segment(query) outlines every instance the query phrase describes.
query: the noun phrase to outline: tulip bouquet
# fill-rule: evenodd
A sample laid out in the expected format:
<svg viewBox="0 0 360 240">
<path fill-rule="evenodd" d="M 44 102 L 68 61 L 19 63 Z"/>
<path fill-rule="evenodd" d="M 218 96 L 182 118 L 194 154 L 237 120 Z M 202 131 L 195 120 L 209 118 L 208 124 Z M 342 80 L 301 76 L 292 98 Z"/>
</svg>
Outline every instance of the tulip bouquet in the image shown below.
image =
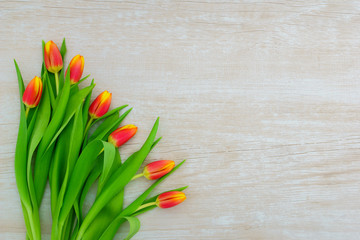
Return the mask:
<svg viewBox="0 0 360 240">
<path fill-rule="evenodd" d="M 20 97 L 20 121 L 15 156 L 15 175 L 27 232 L 26 239 L 37 240 L 41 238 L 39 210 L 48 180 L 50 187 L 52 224 L 51 239 L 56 240 L 70 239 L 75 240 L 113 239 L 121 224 L 127 221 L 131 225 L 126 239 L 130 239 L 140 229 L 140 222 L 136 216 L 158 207 L 163 208 L 172 207 L 187 199 L 182 191 L 187 187 L 175 189 L 149 197 L 154 188 L 182 165 L 184 161 L 177 165 L 172 160 L 160 160 L 148 164 L 141 173 L 137 174 L 143 162 L 149 153 L 162 138 L 155 138 L 160 119 L 157 119 L 145 142 L 140 149 L 128 157 L 126 161 L 122 161 L 118 149 L 136 134 L 138 128 L 132 124 L 119 127 L 124 118 L 130 113 L 131 109 L 119 114 L 127 105 L 121 106 L 109 111 L 112 95 L 107 91 L 102 92 L 90 105 L 94 85 L 94 78 L 88 86 L 80 89 L 78 85 L 90 76 L 82 77 L 84 66 L 84 58 L 78 54 L 72 59 L 65 72 L 63 66 L 66 49 L 64 38 L 60 51 L 54 42 L 43 42 L 43 53 L 44 59 L 41 70 L 41 77 L 34 77 L 25 88 L 18 65 L 15 61 Z M 129 182 L 143 176 L 147 179 L 156 181 L 128 206 L 123 208 L 124 190 Z M 97 182 L 96 197 L 87 213 L 82 209 L 89 189 Z"/>
</svg>

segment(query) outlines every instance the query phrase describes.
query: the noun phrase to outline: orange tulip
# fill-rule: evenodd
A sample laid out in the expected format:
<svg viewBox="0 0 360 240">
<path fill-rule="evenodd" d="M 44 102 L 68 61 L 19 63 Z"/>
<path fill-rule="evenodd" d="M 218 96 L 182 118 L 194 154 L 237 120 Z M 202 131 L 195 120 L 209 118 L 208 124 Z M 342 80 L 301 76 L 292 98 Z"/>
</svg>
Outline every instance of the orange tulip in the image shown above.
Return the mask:
<svg viewBox="0 0 360 240">
<path fill-rule="evenodd" d="M 132 138 L 136 133 L 137 131 L 137 127 L 133 125 L 126 125 L 117 129 L 109 135 L 108 140 L 108 142 L 113 144 L 116 147 L 118 147 L 122 145 Z"/>
<path fill-rule="evenodd" d="M 104 91 L 96 98 L 90 106 L 89 109 L 89 114 L 92 119 L 96 119 L 104 115 L 108 110 L 110 106 L 111 102 L 112 94 L 107 91 Z"/>
<path fill-rule="evenodd" d="M 66 71 L 65 76 L 70 68 L 70 80 L 71 84 L 73 84 L 77 83 L 80 79 L 82 75 L 84 67 L 84 57 L 80 55 L 76 55 L 71 61 L 67 70 Z"/>
<path fill-rule="evenodd" d="M 23 94 L 23 99 L 22 97 L 23 102 L 28 108 L 32 108 L 36 107 L 39 103 L 41 98 L 43 86 L 41 79 L 39 77 L 35 76 L 29 83 L 26 88 Z"/>
<path fill-rule="evenodd" d="M 152 162 L 145 166 L 143 173 L 143 176 L 150 180 L 155 180 L 160 178 L 168 173 L 173 169 L 175 165 L 174 161 L 170 160 L 160 160 L 158 161 Z"/>
<path fill-rule="evenodd" d="M 173 192 L 168 192 L 160 194 L 156 200 L 156 205 L 161 208 L 168 208 L 173 207 L 179 204 L 185 200 L 186 198 L 185 194 L 183 192 L 175 191 L 171 191 Z"/>
<path fill-rule="evenodd" d="M 45 65 L 49 72 L 55 73 L 59 72 L 62 68 L 63 66 L 63 62 L 62 57 L 58 48 L 56 44 L 52 41 L 48 41 L 45 45 L 44 52 L 44 57 Z"/>
</svg>

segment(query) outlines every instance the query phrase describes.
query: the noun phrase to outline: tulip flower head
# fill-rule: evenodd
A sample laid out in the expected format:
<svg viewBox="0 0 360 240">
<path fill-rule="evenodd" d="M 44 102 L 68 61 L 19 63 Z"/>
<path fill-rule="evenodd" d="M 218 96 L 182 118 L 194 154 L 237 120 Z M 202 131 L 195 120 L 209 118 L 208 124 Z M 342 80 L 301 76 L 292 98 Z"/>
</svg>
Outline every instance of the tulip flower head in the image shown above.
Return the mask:
<svg viewBox="0 0 360 240">
<path fill-rule="evenodd" d="M 146 165 L 143 172 L 143 176 L 150 180 L 155 180 L 160 178 L 168 173 L 174 168 L 175 164 L 175 162 L 171 160 L 160 160 L 147 164 L 149 165 Z"/>
<path fill-rule="evenodd" d="M 23 102 L 27 107 L 28 108 L 32 108 L 36 107 L 39 103 L 41 98 L 43 86 L 41 79 L 39 77 L 35 76 L 29 83 L 26 88 L 23 94 L 23 99 L 22 97 Z"/>
<path fill-rule="evenodd" d="M 54 73 L 55 73 L 59 72 L 62 68 L 63 66 L 63 62 L 62 57 L 58 48 L 56 44 L 52 41 L 48 41 L 45 45 L 44 50 L 44 59 L 45 65 L 48 71 Z"/>
<path fill-rule="evenodd" d="M 173 207 L 179 204 L 185 200 L 186 198 L 185 194 L 183 192 L 177 191 L 170 191 L 172 192 L 167 192 L 160 194 L 156 200 L 156 205 L 161 208 L 168 208 Z"/>
<path fill-rule="evenodd" d="M 104 115 L 108 110 L 110 106 L 112 97 L 112 94 L 107 91 L 104 91 L 96 98 L 90 106 L 89 109 L 89 114 L 92 119 L 97 119 Z"/>
<path fill-rule="evenodd" d="M 67 72 L 70 68 L 70 83 L 73 84 L 77 83 L 80 79 L 82 75 L 84 67 L 84 57 L 80 55 L 76 55 L 71 61 L 67 70 L 66 71 L 65 75 L 67 75 Z"/>
<path fill-rule="evenodd" d="M 108 140 L 108 142 L 113 144 L 116 147 L 118 147 L 122 145 L 132 138 L 136 133 L 137 131 L 137 127 L 134 125 L 133 125 L 129 124 L 131 125 L 126 125 L 117 129 L 109 135 Z"/>
</svg>

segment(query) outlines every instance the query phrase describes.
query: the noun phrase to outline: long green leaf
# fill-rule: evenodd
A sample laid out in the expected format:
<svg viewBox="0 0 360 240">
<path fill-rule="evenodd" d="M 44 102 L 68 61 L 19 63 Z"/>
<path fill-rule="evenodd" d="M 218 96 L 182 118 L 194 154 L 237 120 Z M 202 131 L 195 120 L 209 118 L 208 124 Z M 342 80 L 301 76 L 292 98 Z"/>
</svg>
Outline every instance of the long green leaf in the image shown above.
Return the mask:
<svg viewBox="0 0 360 240">
<path fill-rule="evenodd" d="M 129 223 L 130 227 L 129 232 L 127 236 L 124 240 L 128 240 L 130 239 L 139 231 L 140 227 L 140 221 L 134 216 L 130 216 L 126 217 L 121 217 L 121 223 L 125 222 L 127 220 Z M 106 231 L 99 239 L 100 240 L 110 240 L 114 238 L 115 237 L 110 234 L 109 235 Z"/>
<path fill-rule="evenodd" d="M 60 53 L 61 53 L 63 60 L 65 57 L 65 55 L 67 51 L 65 38 L 64 38 L 61 46 Z"/>
<path fill-rule="evenodd" d="M 44 192 L 49 171 L 50 165 L 50 154 L 46 154 L 50 147 L 50 143 L 53 137 L 58 130 L 66 113 L 66 107 L 68 102 L 70 89 L 70 83 L 69 74 L 68 75 L 64 87 L 59 96 L 59 101 L 49 124 L 39 145 L 34 170 L 34 181 L 36 182 L 35 189 L 39 205 L 40 205 Z"/>
<path fill-rule="evenodd" d="M 55 234 L 62 230 L 66 219 L 76 199 L 82 188 L 85 181 L 94 165 L 100 150 L 104 149 L 104 159 L 109 158 L 114 158 L 115 150 L 113 145 L 109 143 L 98 140 L 89 144 L 84 150 L 77 161 L 72 174 L 69 180 L 68 187 L 64 196 L 64 199 L 59 216 L 58 227 L 57 231 L 55 231 Z"/>
<path fill-rule="evenodd" d="M 27 178 L 26 179 L 27 173 L 27 127 L 25 113 L 25 108 L 22 99 L 23 94 L 24 90 L 24 85 L 22 77 L 18 66 L 15 60 L 14 61 L 18 79 L 19 90 L 20 102 L 20 121 L 17 141 L 15 153 L 15 173 L 16 181 L 20 197 L 26 209 L 31 208 L 31 204 L 30 197 L 28 189 Z"/>
</svg>

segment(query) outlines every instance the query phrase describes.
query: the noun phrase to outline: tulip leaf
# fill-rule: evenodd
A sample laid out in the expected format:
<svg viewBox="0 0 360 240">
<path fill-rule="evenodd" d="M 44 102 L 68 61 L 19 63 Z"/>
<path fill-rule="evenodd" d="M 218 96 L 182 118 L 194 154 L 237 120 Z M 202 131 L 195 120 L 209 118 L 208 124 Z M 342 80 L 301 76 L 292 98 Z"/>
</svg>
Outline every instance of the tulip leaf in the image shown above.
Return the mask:
<svg viewBox="0 0 360 240">
<path fill-rule="evenodd" d="M 81 79 L 77 82 L 72 85 L 72 87 L 74 87 L 78 86 L 81 82 L 85 81 L 89 76 L 90 78 L 90 74 Z"/>
<path fill-rule="evenodd" d="M 43 136 L 50 119 L 51 109 L 47 92 L 48 91 L 43 91 L 44 93 L 41 100 L 39 105 L 36 108 L 36 112 L 33 117 L 36 121 L 34 122 L 32 134 L 29 140 L 29 147 L 27 161 L 27 179 L 28 187 L 32 201 L 34 209 L 38 209 L 39 204 L 37 200 L 34 183 L 32 167 L 32 163 L 33 155 L 40 141 Z M 46 89 L 48 85 L 46 80 L 45 81 L 42 87 Z"/>
<path fill-rule="evenodd" d="M 27 186 L 27 149 L 27 126 L 26 122 L 25 109 L 22 99 L 23 94 L 24 90 L 24 85 L 22 77 L 18 66 L 16 61 L 14 60 L 16 70 L 18 79 L 19 90 L 20 102 L 20 121 L 17 141 L 15 153 L 15 173 L 16 181 L 21 201 L 23 202 L 25 208 L 31 208 L 31 204 L 30 197 Z"/>
<path fill-rule="evenodd" d="M 115 154 L 115 148 L 112 144 L 108 144 L 105 146 L 114 148 L 114 151 L 112 151 L 113 155 L 110 155 L 104 156 L 103 166 L 99 181 L 98 188 L 98 192 L 102 192 L 101 191 L 105 183 L 109 176 L 109 174 L 111 171 L 111 167 L 113 166 Z"/>
<path fill-rule="evenodd" d="M 138 218 L 134 217 L 123 217 L 129 222 L 130 228 L 129 232 L 127 236 L 124 240 L 129 240 L 139 231 L 140 227 L 140 222 Z"/>
<path fill-rule="evenodd" d="M 81 212 L 82 214 L 82 209 L 84 201 L 88 193 L 88 192 L 93 184 L 100 175 L 102 170 L 103 159 L 103 155 L 99 155 L 98 158 L 97 162 L 95 166 L 87 179 L 85 184 L 82 190 L 81 195 L 79 200 L 79 204 Z"/>
<path fill-rule="evenodd" d="M 68 75 L 64 87 L 58 96 L 59 100 L 50 122 L 39 145 L 39 146 L 35 163 L 34 172 L 34 179 L 37 184 L 35 186 L 36 193 L 38 200 L 39 205 L 42 199 L 45 188 L 49 170 L 50 166 L 50 158 L 51 154 L 47 153 L 49 150 L 52 144 L 50 144 L 54 136 L 58 130 L 66 113 L 66 108 L 69 98 L 70 89 L 70 85 L 69 74 Z M 44 156 L 47 155 L 47 157 Z"/>
<path fill-rule="evenodd" d="M 128 240 L 130 239 L 139 231 L 140 227 L 140 221 L 134 216 L 130 216 L 126 217 L 121 217 L 121 222 L 120 224 L 126 221 L 126 219 L 129 223 L 130 228 L 127 237 L 123 240 Z M 99 239 L 100 240 L 106 240 L 113 239 L 116 233 L 116 231 L 114 235 L 110 234 L 110 232 L 105 232 L 104 235 L 103 233 Z"/>
<path fill-rule="evenodd" d="M 139 151 L 138 151 L 128 158 L 122 166 L 117 170 L 114 173 L 109 179 L 105 185 L 102 191 L 93 204 L 83 222 L 80 228 L 78 233 L 77 240 L 81 239 L 86 230 L 98 214 L 110 200 L 116 196 L 120 191 L 122 191 L 127 184 L 136 173 L 147 156 L 150 151 L 156 135 L 159 123 L 159 117 L 155 123 L 147 139 Z"/>
<path fill-rule="evenodd" d="M 31 122 L 27 121 L 28 124 L 26 125 L 28 126 L 27 131 L 28 140 L 27 138 L 28 143 L 30 141 L 30 137 L 31 137 L 34 126 L 36 121 L 38 109 L 40 108 L 36 107 L 31 109 L 30 109 L 27 119 L 27 120 L 31 120 L 29 121 Z"/>
<path fill-rule="evenodd" d="M 121 106 L 116 108 L 108 112 L 99 118 L 95 120 L 93 124 L 97 123 L 99 121 L 108 117 L 109 116 L 110 116 L 115 113 L 118 112 L 128 106 L 129 105 L 123 105 Z"/>
<path fill-rule="evenodd" d="M 56 229 L 55 235 L 58 236 L 58 233 L 62 231 L 67 217 L 74 203 L 84 184 L 87 177 L 94 166 L 98 155 L 104 148 L 104 159 L 114 157 L 115 149 L 112 144 L 103 141 L 97 140 L 88 144 L 82 153 L 77 161 L 73 171 L 69 179 L 69 183 L 65 193 L 63 202 L 62 206 L 58 206 L 60 211 L 58 216 L 58 229 Z M 57 205 L 62 205 L 59 201 Z"/>
<path fill-rule="evenodd" d="M 70 145 L 69 140 L 71 138 L 71 134 L 74 123 L 73 118 L 59 136 L 57 140 L 55 150 L 54 152 L 49 175 L 49 183 L 51 191 L 51 210 L 53 217 L 55 217 L 56 207 L 58 201 L 58 197 L 65 177 L 67 165 L 67 158 L 69 150 Z"/>
<path fill-rule="evenodd" d="M 64 38 L 61 46 L 60 53 L 62 55 L 63 61 L 65 57 L 65 55 L 67 51 L 66 45 L 65 38 Z"/>
<path fill-rule="evenodd" d="M 84 129 L 85 129 L 88 119 L 88 112 L 90 104 L 91 97 L 92 93 L 92 89 L 85 99 L 83 107 L 83 123 Z M 87 139 L 87 133 L 88 135 L 87 131 L 84 135 L 84 143 Z M 93 78 L 90 85 L 93 85 L 94 84 L 94 80 Z"/>
</svg>

